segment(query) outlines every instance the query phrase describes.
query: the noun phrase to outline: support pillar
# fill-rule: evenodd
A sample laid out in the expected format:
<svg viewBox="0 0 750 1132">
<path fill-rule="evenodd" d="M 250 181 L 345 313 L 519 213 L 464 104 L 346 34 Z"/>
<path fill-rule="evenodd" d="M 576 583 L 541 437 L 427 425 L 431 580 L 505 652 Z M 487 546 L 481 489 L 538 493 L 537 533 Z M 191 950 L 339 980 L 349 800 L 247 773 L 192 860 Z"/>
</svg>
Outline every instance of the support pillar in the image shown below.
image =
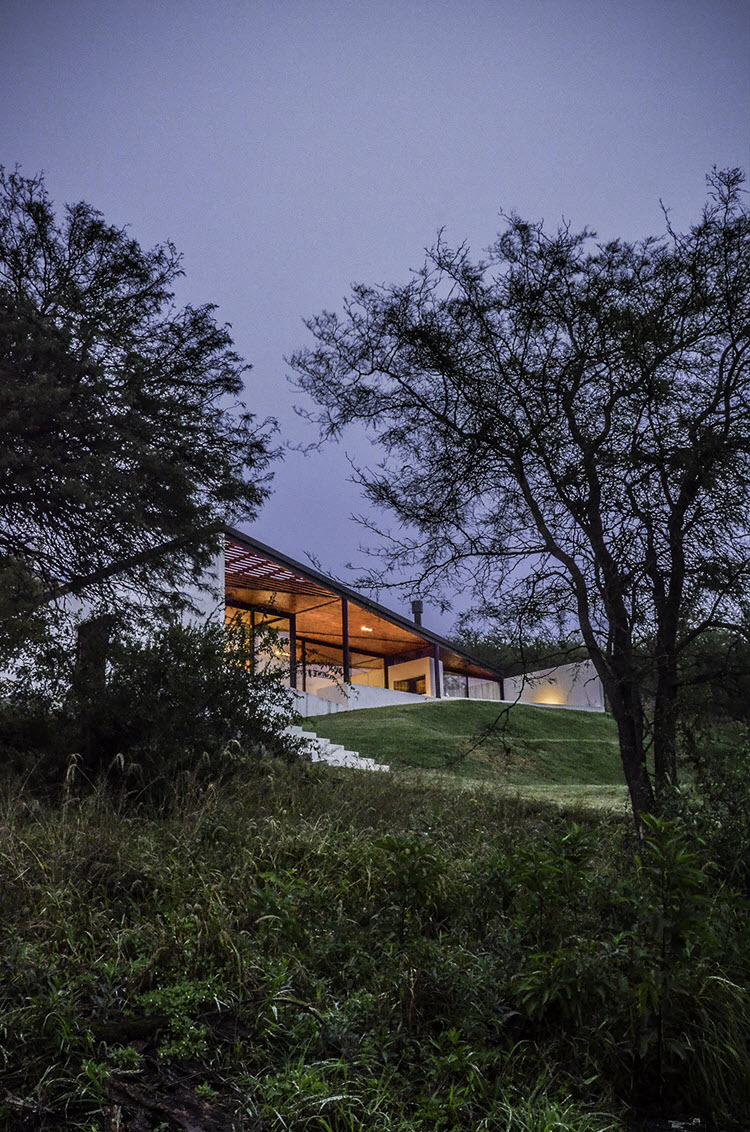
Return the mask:
<svg viewBox="0 0 750 1132">
<path fill-rule="evenodd" d="M 388 658 L 383 657 L 384 683 L 384 689 L 389 689 L 389 663 Z"/>
<path fill-rule="evenodd" d="M 435 686 L 433 692 L 435 698 L 442 698 L 442 694 L 440 674 L 440 663 L 439 646 L 436 644 L 433 651 L 434 683 Z"/>
<path fill-rule="evenodd" d="M 345 683 L 350 683 L 350 657 L 349 640 L 348 617 L 348 603 L 346 599 L 342 599 L 342 612 L 341 616 L 342 624 L 342 640 L 343 662 L 343 679 Z"/>
<path fill-rule="evenodd" d="M 296 616 L 292 613 L 289 618 L 289 662 L 290 666 L 289 670 L 290 686 L 293 690 L 297 688 L 297 670 L 296 647 L 297 643 L 296 638 Z"/>
</svg>

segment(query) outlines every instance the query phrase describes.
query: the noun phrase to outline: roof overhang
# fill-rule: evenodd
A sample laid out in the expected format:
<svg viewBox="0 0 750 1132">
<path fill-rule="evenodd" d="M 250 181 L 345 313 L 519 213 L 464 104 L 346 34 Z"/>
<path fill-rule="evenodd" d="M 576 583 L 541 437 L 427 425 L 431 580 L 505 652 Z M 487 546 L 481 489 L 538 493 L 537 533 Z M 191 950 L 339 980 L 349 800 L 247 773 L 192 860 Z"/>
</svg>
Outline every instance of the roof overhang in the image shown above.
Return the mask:
<svg viewBox="0 0 750 1132">
<path fill-rule="evenodd" d="M 260 610 L 270 618 L 294 619 L 296 640 L 313 650 L 318 661 L 337 663 L 344 646 L 344 622 L 342 616 L 342 601 L 347 603 L 348 643 L 353 665 L 381 660 L 396 663 L 438 653 L 445 671 L 499 681 L 502 675 L 451 642 L 363 595 L 235 529 L 227 528 L 225 532 L 225 580 L 227 609 Z"/>
</svg>

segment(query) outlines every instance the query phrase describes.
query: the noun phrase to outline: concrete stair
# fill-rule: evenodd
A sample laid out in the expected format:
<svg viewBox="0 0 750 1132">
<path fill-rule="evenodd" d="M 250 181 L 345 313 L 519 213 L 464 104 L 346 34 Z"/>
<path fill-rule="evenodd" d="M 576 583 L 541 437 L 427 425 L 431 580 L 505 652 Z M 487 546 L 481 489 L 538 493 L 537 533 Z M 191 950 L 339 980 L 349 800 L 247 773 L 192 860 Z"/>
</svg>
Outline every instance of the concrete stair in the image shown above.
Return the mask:
<svg viewBox="0 0 750 1132">
<path fill-rule="evenodd" d="M 324 762 L 329 765 L 354 769 L 374 771 L 389 771 L 389 765 L 378 764 L 372 759 L 361 756 L 355 751 L 345 749 L 343 745 L 335 743 L 311 731 L 307 731 L 298 726 L 291 726 L 285 729 L 285 734 L 305 740 L 308 748 L 311 762 Z"/>
</svg>

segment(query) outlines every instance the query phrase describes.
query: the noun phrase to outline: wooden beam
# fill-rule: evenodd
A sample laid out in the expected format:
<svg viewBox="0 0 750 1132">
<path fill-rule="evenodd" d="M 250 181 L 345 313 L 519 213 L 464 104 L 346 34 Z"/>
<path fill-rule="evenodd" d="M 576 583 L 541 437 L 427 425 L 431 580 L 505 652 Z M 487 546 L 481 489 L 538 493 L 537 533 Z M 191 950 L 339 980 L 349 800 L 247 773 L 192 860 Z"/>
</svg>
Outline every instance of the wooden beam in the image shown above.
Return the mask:
<svg viewBox="0 0 750 1132">
<path fill-rule="evenodd" d="M 244 611 L 257 612 L 263 613 L 269 615 L 276 620 L 289 620 L 290 614 L 280 610 L 271 605 L 257 604 L 248 603 L 235 598 L 227 599 L 226 606 L 227 609 L 236 609 Z"/>
<path fill-rule="evenodd" d="M 352 647 L 350 642 L 350 654 L 362 656 L 374 659 L 386 660 L 390 663 L 398 663 L 403 659 L 401 655 L 385 654 L 381 651 L 376 651 L 356 645 Z M 298 634 L 297 638 L 298 642 L 304 642 L 312 647 L 326 648 L 335 651 L 343 651 L 341 645 L 329 639 L 314 637 Z M 409 655 L 405 659 L 415 659 Z"/>
</svg>

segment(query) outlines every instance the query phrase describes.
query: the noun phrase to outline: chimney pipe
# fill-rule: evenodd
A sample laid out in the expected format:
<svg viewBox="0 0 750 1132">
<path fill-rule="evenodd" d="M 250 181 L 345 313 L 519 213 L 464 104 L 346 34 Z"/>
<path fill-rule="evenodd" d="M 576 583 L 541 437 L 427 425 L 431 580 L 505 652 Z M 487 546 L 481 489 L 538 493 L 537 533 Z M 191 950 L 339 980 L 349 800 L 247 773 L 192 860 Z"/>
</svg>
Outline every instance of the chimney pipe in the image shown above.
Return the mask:
<svg viewBox="0 0 750 1132">
<path fill-rule="evenodd" d="M 419 599 L 414 599 L 411 603 L 411 607 L 414 621 L 416 625 L 421 626 L 422 622 L 423 602 Z"/>
</svg>

